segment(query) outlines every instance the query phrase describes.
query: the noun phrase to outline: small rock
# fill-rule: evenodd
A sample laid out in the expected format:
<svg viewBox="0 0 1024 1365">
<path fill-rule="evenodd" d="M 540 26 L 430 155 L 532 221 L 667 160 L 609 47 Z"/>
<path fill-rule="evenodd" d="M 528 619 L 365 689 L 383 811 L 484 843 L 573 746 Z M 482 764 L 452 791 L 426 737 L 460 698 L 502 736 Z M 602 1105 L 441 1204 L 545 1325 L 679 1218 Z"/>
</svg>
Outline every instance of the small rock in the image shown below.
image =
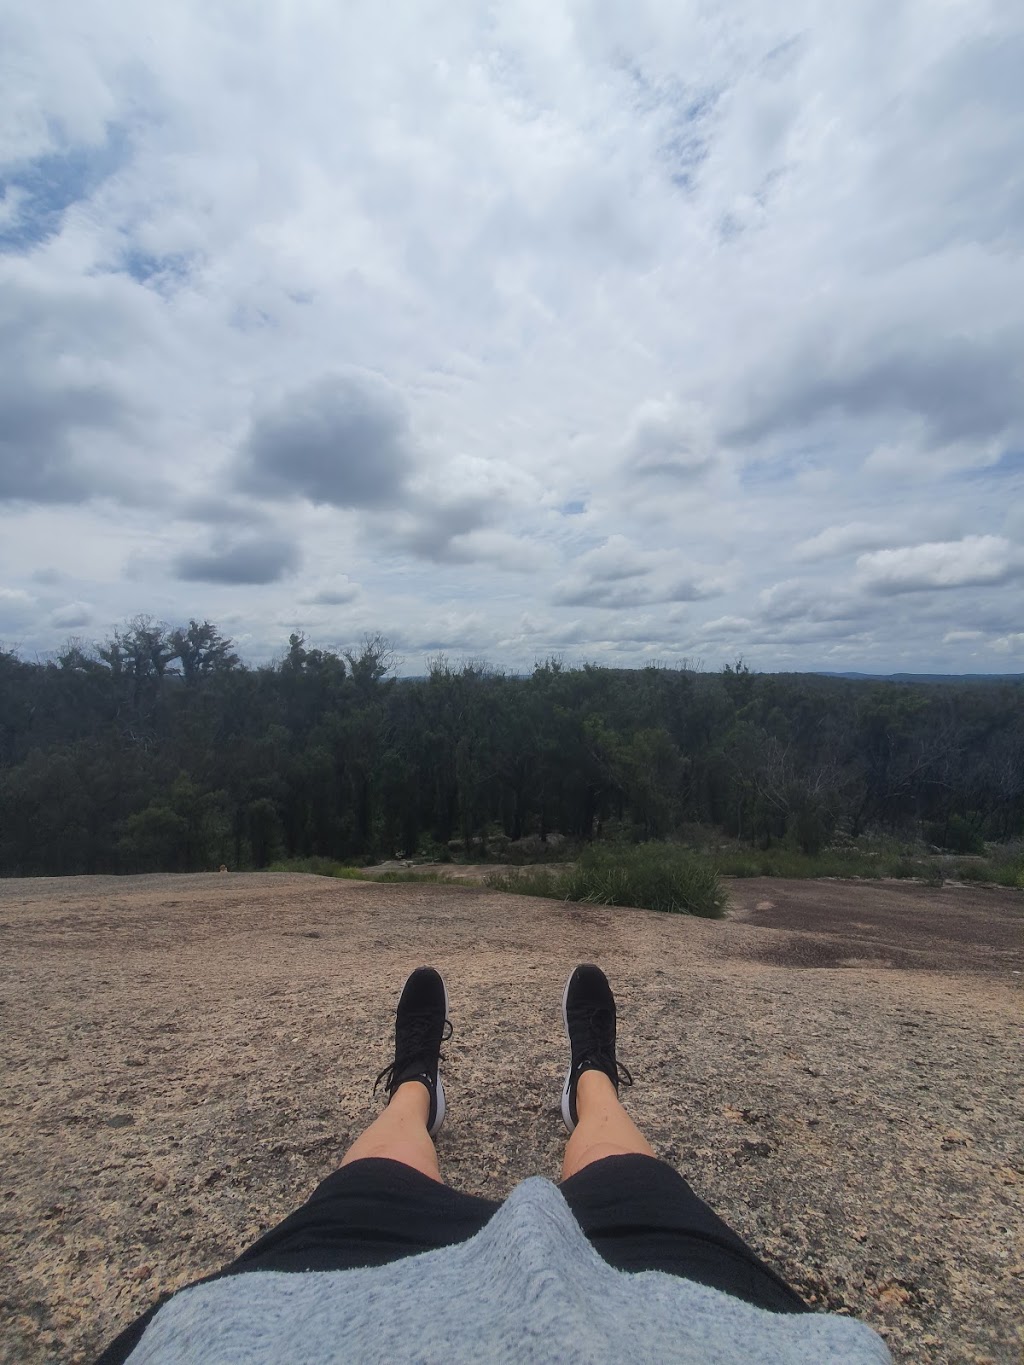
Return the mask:
<svg viewBox="0 0 1024 1365">
<path fill-rule="evenodd" d="M 106 1124 L 112 1128 L 122 1128 L 135 1124 L 134 1116 L 122 1113 L 113 1115 L 105 1120 Z"/>
<path fill-rule="evenodd" d="M 771 1155 L 773 1150 L 768 1142 L 761 1141 L 755 1142 L 745 1138 L 734 1154 L 734 1159 L 737 1164 L 741 1164 L 755 1157 L 765 1158 Z"/>
<path fill-rule="evenodd" d="M 905 1287 L 897 1282 L 891 1280 L 877 1287 L 876 1296 L 880 1303 L 888 1307 L 902 1307 L 910 1301 L 911 1295 Z"/>
</svg>

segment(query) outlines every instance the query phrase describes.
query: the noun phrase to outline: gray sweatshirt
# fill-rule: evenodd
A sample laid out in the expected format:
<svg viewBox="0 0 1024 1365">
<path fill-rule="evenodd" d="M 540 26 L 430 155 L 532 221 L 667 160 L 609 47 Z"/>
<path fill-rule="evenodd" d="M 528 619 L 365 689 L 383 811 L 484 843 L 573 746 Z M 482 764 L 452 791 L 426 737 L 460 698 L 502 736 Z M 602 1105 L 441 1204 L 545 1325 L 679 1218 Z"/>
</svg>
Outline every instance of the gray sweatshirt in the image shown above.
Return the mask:
<svg viewBox="0 0 1024 1365">
<path fill-rule="evenodd" d="M 759 1365 L 884 1364 L 892 1360 L 880 1336 L 857 1320 L 827 1314 L 773 1314 L 713 1289 L 662 1272 L 624 1273 L 609 1266 L 591 1246 L 558 1189 L 546 1179 L 532 1178 L 519 1185 L 480 1233 L 463 1243 L 374 1268 L 329 1272 L 287 1273 L 260 1271 L 240 1274 L 182 1291 L 157 1313 L 129 1360 L 131 1365 L 311 1365 L 322 1362 L 617 1362 L 755 1362 Z"/>
</svg>

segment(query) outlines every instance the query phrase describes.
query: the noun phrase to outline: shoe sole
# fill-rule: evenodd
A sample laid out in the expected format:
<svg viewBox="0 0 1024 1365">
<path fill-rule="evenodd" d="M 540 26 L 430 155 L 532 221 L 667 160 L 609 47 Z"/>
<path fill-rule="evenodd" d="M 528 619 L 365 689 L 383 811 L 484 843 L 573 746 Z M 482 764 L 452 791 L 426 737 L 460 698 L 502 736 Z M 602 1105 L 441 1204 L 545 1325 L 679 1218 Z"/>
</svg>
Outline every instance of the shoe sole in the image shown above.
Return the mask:
<svg viewBox="0 0 1024 1365">
<path fill-rule="evenodd" d="M 567 1000 L 569 988 L 575 971 L 575 967 L 566 982 L 563 992 L 562 1003 L 563 1022 L 567 1039 L 570 1045 L 570 1062 L 561 1097 L 561 1111 L 564 1124 L 570 1134 L 575 1130 L 576 1124 L 572 1119 L 570 1105 L 570 1086 L 572 1075 L 572 1052 L 567 1015 Z"/>
<path fill-rule="evenodd" d="M 445 1093 L 441 1077 L 439 1061 L 435 1091 L 436 1107 L 434 1121 L 428 1130 L 431 1137 L 435 1136 L 439 1131 L 445 1119 L 446 1109 Z M 443 977 L 441 977 L 444 990 L 445 1002 L 445 1020 L 449 1018 L 450 1011 L 447 987 Z"/>
</svg>

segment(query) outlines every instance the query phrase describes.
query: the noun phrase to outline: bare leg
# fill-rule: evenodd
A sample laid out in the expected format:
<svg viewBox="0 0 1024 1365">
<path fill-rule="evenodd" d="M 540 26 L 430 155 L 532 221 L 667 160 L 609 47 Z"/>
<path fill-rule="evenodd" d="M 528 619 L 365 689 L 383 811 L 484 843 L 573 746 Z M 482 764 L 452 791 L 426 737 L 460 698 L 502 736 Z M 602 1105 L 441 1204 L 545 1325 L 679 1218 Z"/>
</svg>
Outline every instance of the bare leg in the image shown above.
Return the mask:
<svg viewBox="0 0 1024 1365">
<path fill-rule="evenodd" d="M 569 1138 L 564 1153 L 562 1179 L 567 1179 L 591 1163 L 609 1156 L 630 1154 L 655 1155 L 653 1150 L 620 1103 L 613 1083 L 604 1073 L 596 1070 L 586 1070 L 579 1076 L 576 1093 L 577 1126 Z"/>
<path fill-rule="evenodd" d="M 430 1104 L 430 1097 L 425 1085 L 417 1081 L 410 1081 L 398 1086 L 385 1110 L 351 1145 L 341 1161 L 342 1166 L 367 1158 L 385 1158 L 402 1163 L 442 1183 L 435 1147 L 427 1128 Z"/>
</svg>

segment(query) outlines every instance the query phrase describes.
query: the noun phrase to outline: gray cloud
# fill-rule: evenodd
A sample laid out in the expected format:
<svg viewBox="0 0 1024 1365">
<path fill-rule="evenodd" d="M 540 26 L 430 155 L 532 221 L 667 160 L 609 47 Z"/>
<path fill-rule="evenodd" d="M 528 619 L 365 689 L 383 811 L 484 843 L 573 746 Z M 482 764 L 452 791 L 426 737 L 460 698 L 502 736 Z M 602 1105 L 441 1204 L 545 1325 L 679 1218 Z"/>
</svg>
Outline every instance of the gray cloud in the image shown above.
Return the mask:
<svg viewBox="0 0 1024 1365">
<path fill-rule="evenodd" d="M 834 586 L 803 580 L 785 580 L 761 591 L 758 596 L 757 621 L 775 626 L 791 622 L 814 622 L 831 624 L 835 633 L 840 633 L 840 627 L 877 613 L 877 605 L 866 598 Z"/>
<path fill-rule="evenodd" d="M 556 605 L 571 606 L 587 606 L 618 610 L 668 602 L 692 602 L 720 595 L 721 587 L 712 581 L 684 578 L 659 586 L 655 584 L 631 584 L 624 586 L 599 577 L 587 582 L 577 582 L 564 585 L 554 595 L 552 600 Z"/>
<path fill-rule="evenodd" d="M 188 551 L 177 555 L 173 564 L 175 576 L 181 580 L 239 585 L 251 584 L 256 585 L 276 582 L 298 568 L 301 558 L 297 546 L 290 541 L 251 539 L 205 553 Z"/>
<path fill-rule="evenodd" d="M 83 503 L 100 496 L 130 503 L 142 503 L 163 489 L 161 472 L 139 462 L 138 451 L 146 439 L 138 418 L 147 407 L 141 385 L 125 382 L 143 341 L 144 322 L 132 300 L 106 280 L 80 277 L 47 282 L 39 271 L 14 272 L 7 266 L 3 280 L 4 307 L 0 333 L 0 500 L 54 505 Z"/>
<path fill-rule="evenodd" d="M 901 416 L 922 419 L 929 441 L 939 445 L 998 437 L 1024 418 L 1024 338 L 1018 333 L 985 338 L 952 336 L 936 339 L 918 333 L 902 347 L 882 338 L 870 338 L 862 354 L 849 354 L 839 339 L 791 357 L 788 374 L 778 374 L 765 397 L 759 400 L 749 418 L 726 433 L 733 443 L 757 441 L 778 433 L 795 432 L 822 417 L 837 413 L 855 419 Z"/>
<path fill-rule="evenodd" d="M 333 606 L 349 604 L 360 596 L 360 585 L 344 578 L 341 580 L 323 587 L 306 600 L 312 605 L 324 605 Z"/>
<path fill-rule="evenodd" d="M 489 504 L 485 499 L 467 498 L 447 503 L 434 503 L 424 499 L 412 501 L 407 523 L 389 532 L 389 537 L 396 547 L 423 559 L 438 563 L 467 563 L 486 556 L 477 553 L 476 547 L 459 540 L 486 525 L 489 519 Z"/>
<path fill-rule="evenodd" d="M 18 628 L 31 621 L 39 614 L 35 598 L 21 589 L 0 588 L 0 639 L 3 632 Z"/>
<path fill-rule="evenodd" d="M 634 414 L 622 448 L 623 471 L 630 477 L 665 478 L 676 481 L 690 481 L 705 473 L 715 460 L 703 416 L 694 409 L 685 409 L 675 402 L 650 400 L 640 406 Z"/>
<path fill-rule="evenodd" d="M 413 467 L 407 415 L 397 392 L 385 380 L 364 371 L 348 370 L 325 375 L 306 387 L 290 392 L 281 402 L 256 417 L 242 451 L 236 477 L 239 488 L 257 494 L 304 496 L 313 502 L 348 508 L 383 508 L 398 502 Z"/>
<path fill-rule="evenodd" d="M 613 535 L 599 545 L 580 556 L 574 566 L 576 573 L 559 584 L 551 600 L 557 605 L 594 607 L 619 610 L 660 603 L 692 602 L 719 595 L 725 589 L 722 581 L 693 563 L 685 564 L 686 572 L 679 572 L 685 563 L 674 551 L 638 548 L 622 535 Z"/>
<path fill-rule="evenodd" d="M 267 510 L 255 502 L 244 501 L 211 492 L 189 496 L 181 502 L 176 510 L 176 516 L 182 520 L 211 525 L 240 525 L 252 527 L 265 523 L 268 519 Z"/>
<path fill-rule="evenodd" d="M 21 500 L 43 503 L 78 503 L 103 490 L 95 477 L 76 464 L 74 456 L 74 435 L 85 429 L 100 429 L 118 426 L 124 415 L 124 407 L 112 392 L 73 384 L 64 388 L 35 381 L 24 373 L 9 373 L 0 382 L 0 502 Z"/>
</svg>

